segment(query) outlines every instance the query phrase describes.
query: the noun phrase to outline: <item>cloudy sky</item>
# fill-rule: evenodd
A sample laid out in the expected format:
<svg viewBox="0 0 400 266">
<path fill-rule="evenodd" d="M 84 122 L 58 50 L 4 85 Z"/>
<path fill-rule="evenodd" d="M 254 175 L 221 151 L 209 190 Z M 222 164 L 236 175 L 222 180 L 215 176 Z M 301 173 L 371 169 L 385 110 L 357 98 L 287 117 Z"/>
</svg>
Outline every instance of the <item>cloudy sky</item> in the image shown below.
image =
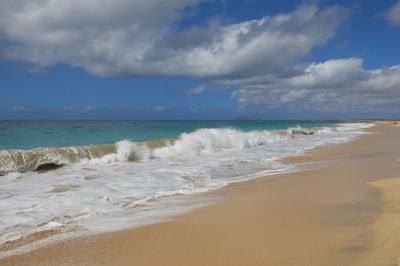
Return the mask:
<svg viewBox="0 0 400 266">
<path fill-rule="evenodd" d="M 400 0 L 316 1 L 270 0 L 126 0 L 0 0 L 0 119 L 229 119 L 242 115 L 272 119 L 359 118 L 388 118 L 400 115 Z"/>
</svg>

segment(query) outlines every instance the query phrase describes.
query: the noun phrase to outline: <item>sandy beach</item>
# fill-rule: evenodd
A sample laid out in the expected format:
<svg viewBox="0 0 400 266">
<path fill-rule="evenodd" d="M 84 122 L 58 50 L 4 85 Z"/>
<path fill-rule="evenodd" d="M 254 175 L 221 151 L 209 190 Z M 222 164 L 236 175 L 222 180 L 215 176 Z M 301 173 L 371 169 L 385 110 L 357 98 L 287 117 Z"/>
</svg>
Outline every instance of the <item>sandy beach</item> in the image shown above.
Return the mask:
<svg viewBox="0 0 400 266">
<path fill-rule="evenodd" d="M 400 265 L 400 56 L 400 0 L 369 1 L 355 0 L 232 1 L 186 0 L 89 0 L 0 0 L 0 266 L 38 265 L 161 266 L 337 266 Z"/>
<path fill-rule="evenodd" d="M 298 164 L 301 170 L 297 172 L 277 175 L 235 184 L 215 192 L 209 193 L 210 197 L 224 197 L 219 203 L 197 210 L 168 222 L 145 226 L 136 229 L 59 242 L 18 256 L 10 257 L 0 260 L 0 265 L 398 265 L 400 250 L 400 233 L 399 229 L 400 217 L 400 129 L 389 125 L 380 125 L 369 130 L 371 133 L 346 144 L 315 149 L 308 152 L 303 156 L 288 158 L 285 163 Z"/>
</svg>

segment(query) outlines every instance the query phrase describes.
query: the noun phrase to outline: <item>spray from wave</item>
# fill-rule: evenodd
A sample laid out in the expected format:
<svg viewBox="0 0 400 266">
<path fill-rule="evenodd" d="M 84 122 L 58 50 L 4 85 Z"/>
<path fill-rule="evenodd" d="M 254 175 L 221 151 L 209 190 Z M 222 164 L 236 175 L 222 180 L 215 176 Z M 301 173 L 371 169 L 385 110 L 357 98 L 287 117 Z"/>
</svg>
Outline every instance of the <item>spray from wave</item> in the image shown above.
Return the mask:
<svg viewBox="0 0 400 266">
<path fill-rule="evenodd" d="M 151 149 L 144 143 L 132 142 L 128 140 L 123 140 L 116 143 L 115 146 L 116 151 L 113 153 L 105 155 L 99 158 L 85 158 L 80 162 L 86 164 L 107 163 L 118 162 L 133 161 L 144 160 L 151 158 Z"/>
</svg>

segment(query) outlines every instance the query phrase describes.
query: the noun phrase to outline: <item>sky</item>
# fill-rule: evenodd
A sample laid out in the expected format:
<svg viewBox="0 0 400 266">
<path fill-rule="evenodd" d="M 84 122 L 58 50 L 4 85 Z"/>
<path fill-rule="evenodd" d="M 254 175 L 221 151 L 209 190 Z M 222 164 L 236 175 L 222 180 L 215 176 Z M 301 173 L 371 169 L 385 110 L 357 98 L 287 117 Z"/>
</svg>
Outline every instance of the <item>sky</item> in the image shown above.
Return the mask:
<svg viewBox="0 0 400 266">
<path fill-rule="evenodd" d="M 1 0 L 0 5 L 0 119 L 233 119 L 240 116 L 268 119 L 347 119 L 400 117 L 400 0 L 316 0 L 312 1 L 276 0 L 110 0 Z"/>
</svg>

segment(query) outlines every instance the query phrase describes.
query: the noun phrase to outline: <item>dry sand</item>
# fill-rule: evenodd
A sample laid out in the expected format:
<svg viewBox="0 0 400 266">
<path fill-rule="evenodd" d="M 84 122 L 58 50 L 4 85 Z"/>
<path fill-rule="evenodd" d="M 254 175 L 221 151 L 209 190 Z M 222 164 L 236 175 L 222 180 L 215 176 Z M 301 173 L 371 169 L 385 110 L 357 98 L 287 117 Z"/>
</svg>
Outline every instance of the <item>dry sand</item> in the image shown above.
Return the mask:
<svg viewBox="0 0 400 266">
<path fill-rule="evenodd" d="M 0 261 L 0 265 L 206 265 L 396 265 L 400 251 L 400 222 L 399 217 L 400 179 L 392 179 L 400 176 L 399 128 L 386 125 L 381 125 L 372 129 L 372 133 L 347 144 L 317 149 L 309 152 L 305 156 L 288 159 L 287 162 L 298 163 L 305 169 L 299 172 L 258 179 L 229 186 L 217 192 L 209 193 L 226 197 L 222 202 L 179 217 L 173 221 L 143 227 L 136 229 L 61 242 L 18 256 L 10 257 Z"/>
</svg>

